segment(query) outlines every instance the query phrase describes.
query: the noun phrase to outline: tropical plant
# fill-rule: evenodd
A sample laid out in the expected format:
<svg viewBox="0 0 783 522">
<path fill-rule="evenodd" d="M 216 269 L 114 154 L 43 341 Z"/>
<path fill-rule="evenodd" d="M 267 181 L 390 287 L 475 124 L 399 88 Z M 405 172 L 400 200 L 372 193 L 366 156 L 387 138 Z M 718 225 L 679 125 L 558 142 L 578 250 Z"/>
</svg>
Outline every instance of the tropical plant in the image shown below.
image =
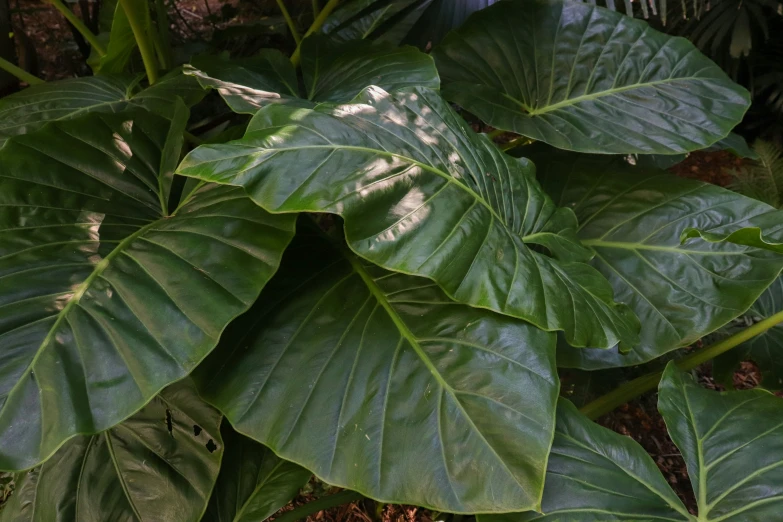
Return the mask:
<svg viewBox="0 0 783 522">
<path fill-rule="evenodd" d="M 682 371 L 777 334 L 783 311 L 759 299 L 783 271 L 783 211 L 737 192 L 669 174 L 654 165 L 708 147 L 748 148 L 731 132 L 749 107 L 749 94 L 685 40 L 657 33 L 644 22 L 592 5 L 551 0 L 502 0 L 472 15 L 428 54 L 395 41 L 354 41 L 353 22 L 386 31 L 418 9 L 456 9 L 459 4 L 421 2 L 372 22 L 360 5 L 331 31 L 321 32 L 339 2 L 314 3 L 313 24 L 300 40 L 290 59 L 272 48 L 247 57 L 204 55 L 174 67 L 160 13 L 141 0 L 118 1 L 109 32 L 100 38 L 79 27 L 94 48 L 93 77 L 36 84 L 1 100 L 0 202 L 0 469 L 18 472 L 16 491 L 0 516 L 3 521 L 100 520 L 263 521 L 291 499 L 311 475 L 345 490 L 279 517 L 284 522 L 363 495 L 380 502 L 416 504 L 442 512 L 515 520 L 769 520 L 783 508 L 781 485 L 783 402 L 763 390 L 721 393 L 703 390 Z M 597 416 L 660 385 L 660 409 L 689 467 L 699 513 L 690 515 L 639 445 L 590 422 Z M 752 308 L 758 320 L 730 337 L 619 387 L 578 410 L 560 395 L 559 366 L 590 370 L 625 367 L 659 359 L 731 323 Z M 468 111 L 498 132 L 478 135 L 464 117 Z M 211 112 L 219 119 L 206 134 L 190 114 Z M 492 139 L 501 131 L 519 135 L 501 149 Z M 137 51 L 146 74 L 129 74 Z"/>
</svg>

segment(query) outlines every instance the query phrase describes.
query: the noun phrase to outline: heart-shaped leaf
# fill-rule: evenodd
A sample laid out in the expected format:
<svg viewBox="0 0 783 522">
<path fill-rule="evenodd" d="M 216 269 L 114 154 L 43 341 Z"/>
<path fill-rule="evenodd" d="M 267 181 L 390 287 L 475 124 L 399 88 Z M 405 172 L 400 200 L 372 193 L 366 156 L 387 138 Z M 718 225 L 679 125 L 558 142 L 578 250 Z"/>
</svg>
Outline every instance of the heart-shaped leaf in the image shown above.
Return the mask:
<svg viewBox="0 0 783 522">
<path fill-rule="evenodd" d="M 0 517 L 3 522 L 38 522 L 65 521 L 92 522 L 119 521 L 140 522 L 156 520 L 171 522 L 197 522 L 206 508 L 209 497 L 218 476 L 223 448 L 220 432 L 221 414 L 200 400 L 189 379 L 167 388 L 132 417 L 108 430 L 92 436 L 79 436 L 70 440 L 39 468 L 26 472 L 18 482 L 9 505 L 5 506 Z M 194 434 L 193 426 L 199 426 L 199 435 Z"/>
<path fill-rule="evenodd" d="M 262 522 L 272 515 L 294 498 L 311 476 L 311 472 L 293 463 L 277 457 L 272 451 L 260 444 L 236 432 L 228 423 L 224 421 L 221 431 L 225 447 L 220 473 L 207 509 L 202 522 Z"/>
<path fill-rule="evenodd" d="M 736 84 L 687 40 L 654 31 L 645 22 L 587 3 L 552 0 L 507 0 L 473 14 L 463 26 L 448 35 L 433 52 L 444 86 L 443 95 L 496 128 L 512 131 L 559 148 L 583 152 L 676 154 L 703 148 L 726 136 L 740 121 L 749 105 L 749 92 Z"/>
<path fill-rule="evenodd" d="M 579 220 L 578 238 L 597 253 L 592 263 L 612 284 L 617 300 L 628 304 L 641 319 L 641 343 L 625 356 L 615 350 L 573 350 L 563 346 L 558 357 L 559 365 L 592 369 L 638 364 L 694 342 L 744 313 L 783 269 L 783 257 L 746 246 L 692 240 L 684 245 L 679 241 L 682 231 L 693 226 L 717 231 L 733 230 L 773 210 L 767 205 L 707 183 L 677 177 L 662 171 L 634 167 L 617 158 L 544 151 L 540 153 L 527 151 L 537 165 L 539 178 L 559 205 L 573 208 Z"/>
<path fill-rule="evenodd" d="M 67 438 L 106 430 L 134 413 L 168 384 L 187 375 L 215 345 L 225 325 L 248 308 L 277 268 L 282 252 L 293 235 L 294 217 L 268 215 L 237 189 L 206 185 L 193 192 L 172 216 L 167 214 L 157 174 L 169 127 L 168 121 L 137 108 L 114 115 L 93 113 L 79 119 L 51 124 L 40 131 L 10 139 L 0 153 L 3 188 L 0 194 L 0 346 L 0 469 L 26 469 L 48 458 Z"/>
<path fill-rule="evenodd" d="M 180 166 L 179 173 L 208 181 L 243 186 L 256 203 L 271 212 L 330 212 L 344 216 L 349 247 L 365 258 L 388 269 L 432 278 L 455 300 L 521 318 L 547 330 L 564 330 L 568 342 L 576 346 L 612 346 L 619 341 L 628 347 L 635 345 L 638 322 L 626 307 L 613 304 L 611 288 L 600 274 L 586 264 L 571 261 L 588 259 L 591 254 L 574 240 L 575 219 L 570 209 L 555 207 L 533 177 L 532 163 L 506 156 L 485 136 L 479 136 L 434 92 L 421 89 L 391 95 L 373 87 L 351 104 L 340 106 L 321 104 L 311 109 L 276 104 L 265 107 L 253 118 L 243 139 L 226 144 L 200 146 L 189 154 Z M 531 248 L 548 247 L 560 262 Z"/>
<path fill-rule="evenodd" d="M 194 373 L 203 397 L 221 409 L 237 430 L 269 446 L 280 456 L 307 467 L 326 482 L 355 490 L 384 502 L 409 503 L 457 513 L 537 509 L 554 425 L 554 411 L 559 387 L 554 362 L 554 335 L 515 319 L 453 302 L 429 280 L 386 271 L 363 261 L 346 250 L 342 255 L 312 238 L 296 236 L 279 273 L 251 311 L 229 329 L 215 353 Z"/>
</svg>

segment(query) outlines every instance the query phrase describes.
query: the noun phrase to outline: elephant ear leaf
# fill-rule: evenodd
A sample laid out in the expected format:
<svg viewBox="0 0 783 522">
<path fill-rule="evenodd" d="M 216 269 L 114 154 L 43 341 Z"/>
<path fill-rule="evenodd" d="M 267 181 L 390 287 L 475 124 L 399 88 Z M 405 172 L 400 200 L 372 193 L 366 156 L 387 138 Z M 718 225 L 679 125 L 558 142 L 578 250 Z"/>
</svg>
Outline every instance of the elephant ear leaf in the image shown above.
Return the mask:
<svg viewBox="0 0 783 522">
<path fill-rule="evenodd" d="M 670 363 L 665 372 L 659 388 L 659 408 L 673 440 L 683 454 L 696 497 L 700 521 L 745 522 L 751 520 L 775 520 L 783 509 L 783 400 L 764 390 L 750 390 L 720 393 L 704 389 Z"/>
<path fill-rule="evenodd" d="M 538 508 L 554 424 L 554 413 L 559 385 L 554 362 L 554 336 L 520 320 L 453 302 L 436 285 L 426 279 L 390 272 L 362 260 L 342 246 L 339 251 L 318 237 L 299 233 L 287 254 L 282 268 L 250 312 L 229 327 L 218 349 L 193 373 L 203 397 L 221 409 L 237 430 L 272 448 L 277 455 L 307 467 L 323 480 L 385 502 L 414 504 L 456 513 L 489 512 Z"/>
<path fill-rule="evenodd" d="M 236 432 L 229 423 L 224 421 L 221 431 L 225 449 L 220 472 L 206 512 L 201 522 L 259 522 L 264 521 L 293 499 L 313 474 L 304 468 L 276 456 L 272 451 L 255 441 Z"/>
<path fill-rule="evenodd" d="M 164 520 L 168 522 L 199 522 L 218 476 L 223 448 L 220 430 L 221 414 L 199 398 L 191 381 L 187 379 L 165 389 L 132 417 L 104 432 L 89 436 L 78 436 L 68 441 L 43 465 L 25 473 L 18 482 L 13 496 L 0 517 L 3 522 L 47 522 L 57 520 L 87 522 Z M 194 434 L 193 426 L 199 426 L 199 435 Z"/>
<path fill-rule="evenodd" d="M 725 73 L 684 38 L 668 36 L 653 30 L 645 22 L 587 3 L 550 0 L 501 1 L 472 15 L 465 24 L 448 35 L 433 52 L 444 86 L 443 95 L 498 129 L 512 131 L 559 148 L 582 152 L 615 153 L 675 154 L 704 148 L 724 137 L 741 120 L 750 103 L 749 92 L 732 82 Z"/>
<path fill-rule="evenodd" d="M 213 349 L 225 325 L 249 308 L 275 270 L 294 230 L 294 216 L 273 216 L 260 209 L 239 190 L 207 184 L 198 189 L 170 215 L 165 197 L 165 154 L 170 122 L 140 108 L 114 114 L 93 113 L 71 121 L 52 123 L 37 132 L 12 138 L 0 151 L 3 186 L 0 197 L 0 346 L 0 469 L 27 469 L 46 459 L 70 437 L 106 430 L 136 412 L 165 386 L 184 377 Z"/>
<path fill-rule="evenodd" d="M 611 287 L 597 271 L 584 263 L 593 254 L 578 243 L 573 233 L 577 223 L 571 209 L 556 207 L 535 180 L 533 164 L 505 156 L 487 137 L 476 135 L 436 92 L 420 88 L 391 94 L 371 87 L 352 103 L 344 105 L 321 104 L 312 109 L 273 104 L 256 113 L 243 139 L 226 144 L 200 146 L 188 155 L 178 169 L 180 174 L 218 183 L 243 186 L 253 200 L 270 212 L 330 212 L 344 216 L 349 245 L 357 254 L 385 268 L 433 279 L 455 300 L 521 318 L 547 331 L 562 330 L 571 345 L 609 347 L 619 342 L 629 349 L 637 342 L 638 321 L 625 305 L 614 304 Z"/>
</svg>

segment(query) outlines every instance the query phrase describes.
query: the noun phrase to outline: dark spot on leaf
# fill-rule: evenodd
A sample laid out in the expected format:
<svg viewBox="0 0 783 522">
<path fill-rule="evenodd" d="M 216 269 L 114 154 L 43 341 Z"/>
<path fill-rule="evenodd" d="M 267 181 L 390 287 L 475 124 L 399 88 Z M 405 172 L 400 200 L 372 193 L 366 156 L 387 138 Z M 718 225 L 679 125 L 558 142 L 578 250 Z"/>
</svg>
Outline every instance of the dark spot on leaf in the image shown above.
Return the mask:
<svg viewBox="0 0 783 522">
<path fill-rule="evenodd" d="M 167 427 L 169 434 L 173 436 L 173 422 L 171 410 L 167 408 L 166 411 L 166 417 L 165 419 Z"/>
<path fill-rule="evenodd" d="M 206 447 L 210 453 L 213 453 L 217 448 L 217 446 L 212 439 L 209 439 L 209 440 L 206 445 Z"/>
<path fill-rule="evenodd" d="M 194 435 L 197 436 L 201 433 L 202 429 L 201 427 L 197 425 L 193 425 L 193 427 Z"/>
</svg>

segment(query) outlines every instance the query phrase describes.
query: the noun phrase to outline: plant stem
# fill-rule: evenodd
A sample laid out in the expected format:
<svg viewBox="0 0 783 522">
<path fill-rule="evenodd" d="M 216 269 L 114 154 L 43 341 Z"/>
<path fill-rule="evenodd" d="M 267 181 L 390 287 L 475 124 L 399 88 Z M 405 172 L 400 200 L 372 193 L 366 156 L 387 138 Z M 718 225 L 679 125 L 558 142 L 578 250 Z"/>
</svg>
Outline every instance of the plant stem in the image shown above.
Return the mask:
<svg viewBox="0 0 783 522">
<path fill-rule="evenodd" d="M 158 67 L 153 46 L 151 40 L 150 35 L 146 34 L 142 21 L 138 19 L 131 3 L 134 0 L 119 0 L 125 12 L 140 51 L 150 85 L 156 83 L 158 78 Z"/>
<path fill-rule="evenodd" d="M 318 17 L 320 10 L 319 0 L 312 0 L 312 7 L 313 15 L 314 19 Z"/>
<path fill-rule="evenodd" d="M 582 407 L 580 411 L 589 418 L 594 420 L 650 390 L 655 389 L 659 384 L 663 371 L 659 371 L 644 375 L 628 382 Z M 677 367 L 685 371 L 690 370 L 714 358 L 783 322 L 783 310 L 753 325 L 722 341 L 690 354 L 674 363 Z"/>
<path fill-rule="evenodd" d="M 11 74 L 20 80 L 32 85 L 43 84 L 45 81 L 31 74 L 12 63 L 11 62 L 0 57 L 0 68 Z"/>
<path fill-rule="evenodd" d="M 196 146 L 200 145 L 204 143 L 204 140 L 198 137 L 187 131 L 185 131 L 184 134 L 185 140 Z"/>
<path fill-rule="evenodd" d="M 77 30 L 92 46 L 101 57 L 106 56 L 106 50 L 93 33 L 87 27 L 68 7 L 63 4 L 61 0 L 48 0 Z"/>
<path fill-rule="evenodd" d="M 171 47 L 170 24 L 167 11 L 164 0 L 155 0 L 156 15 L 158 32 L 158 41 L 162 49 L 163 58 L 161 64 L 167 71 L 171 66 Z"/>
<path fill-rule="evenodd" d="M 279 8 L 283 16 L 294 39 L 298 47 L 301 41 L 301 37 L 297 31 L 296 26 L 287 9 L 285 5 L 284 0 L 276 0 Z"/>
<path fill-rule="evenodd" d="M 329 0 L 327 3 L 315 19 L 313 23 L 305 34 L 303 39 L 316 32 L 321 28 L 332 11 L 337 7 L 341 0 Z M 301 46 L 301 42 L 300 42 L 291 57 L 291 61 L 296 67 L 300 61 Z"/>
<path fill-rule="evenodd" d="M 317 512 L 344 504 L 359 500 L 364 498 L 361 494 L 348 490 L 347 490 L 321 498 L 298 507 L 281 515 L 275 519 L 275 522 L 295 522 Z"/>
</svg>

